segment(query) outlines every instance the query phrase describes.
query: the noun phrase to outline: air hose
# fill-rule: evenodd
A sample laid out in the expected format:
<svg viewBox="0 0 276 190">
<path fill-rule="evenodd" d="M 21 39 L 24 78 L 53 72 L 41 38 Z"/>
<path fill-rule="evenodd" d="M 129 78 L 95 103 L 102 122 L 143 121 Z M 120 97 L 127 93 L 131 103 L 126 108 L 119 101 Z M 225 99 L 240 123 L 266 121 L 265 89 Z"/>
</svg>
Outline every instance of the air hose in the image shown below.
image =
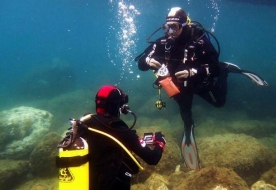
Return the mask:
<svg viewBox="0 0 276 190">
<path fill-rule="evenodd" d="M 139 168 L 140 170 L 144 170 L 144 169 L 137 160 L 131 153 L 119 140 L 112 136 L 107 133 L 104 132 L 90 127 L 87 127 L 88 129 L 89 130 L 96 133 L 103 135 L 109 138 L 115 142 L 126 152 Z M 93 114 L 88 114 L 90 115 L 87 115 L 81 118 L 80 121 L 83 122 L 88 119 L 94 116 L 91 115 Z M 78 121 L 73 121 L 76 122 Z"/>
</svg>

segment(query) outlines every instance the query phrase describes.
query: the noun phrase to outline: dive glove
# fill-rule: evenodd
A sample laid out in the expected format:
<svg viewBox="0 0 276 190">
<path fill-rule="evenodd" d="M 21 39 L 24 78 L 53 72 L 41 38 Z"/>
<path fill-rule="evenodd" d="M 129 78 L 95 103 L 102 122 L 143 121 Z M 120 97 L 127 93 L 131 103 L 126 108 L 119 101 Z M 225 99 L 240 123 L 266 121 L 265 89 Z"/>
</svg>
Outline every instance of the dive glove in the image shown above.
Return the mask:
<svg viewBox="0 0 276 190">
<path fill-rule="evenodd" d="M 159 145 L 162 149 L 164 151 L 165 146 L 166 142 L 164 135 L 160 132 L 156 132 L 154 136 L 155 140 L 155 143 Z"/>
<path fill-rule="evenodd" d="M 191 69 L 185 66 L 183 66 L 185 67 L 181 66 L 177 68 L 175 74 L 176 78 L 180 81 L 184 81 L 189 77 L 191 77 L 195 75 L 196 73 L 197 75 L 197 69 L 191 68 Z"/>
<path fill-rule="evenodd" d="M 159 70 L 157 69 L 161 68 L 161 63 L 154 58 L 148 57 L 146 59 L 147 66 L 148 65 L 153 69 Z"/>
</svg>

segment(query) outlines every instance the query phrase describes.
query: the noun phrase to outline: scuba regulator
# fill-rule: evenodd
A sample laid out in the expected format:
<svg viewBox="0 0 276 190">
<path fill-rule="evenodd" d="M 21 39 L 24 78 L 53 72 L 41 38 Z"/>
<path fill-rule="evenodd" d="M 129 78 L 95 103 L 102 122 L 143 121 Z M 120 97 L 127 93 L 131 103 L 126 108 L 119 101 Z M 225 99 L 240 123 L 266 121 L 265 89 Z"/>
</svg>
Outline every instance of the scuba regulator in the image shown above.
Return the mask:
<svg viewBox="0 0 276 190">
<path fill-rule="evenodd" d="M 129 113 L 133 115 L 134 119 L 133 123 L 129 129 L 126 130 L 130 130 L 135 126 L 137 118 L 135 114 L 132 112 L 127 104 L 124 104 L 120 109 L 120 113 L 123 113 L 125 115 Z"/>
</svg>

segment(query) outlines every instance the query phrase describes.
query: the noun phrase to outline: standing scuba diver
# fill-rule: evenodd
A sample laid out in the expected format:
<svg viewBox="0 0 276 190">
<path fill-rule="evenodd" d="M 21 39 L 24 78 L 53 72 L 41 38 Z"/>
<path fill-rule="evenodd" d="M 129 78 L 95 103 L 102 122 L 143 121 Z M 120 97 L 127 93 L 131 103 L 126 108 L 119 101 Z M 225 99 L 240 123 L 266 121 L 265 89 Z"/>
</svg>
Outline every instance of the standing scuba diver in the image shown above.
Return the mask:
<svg viewBox="0 0 276 190">
<path fill-rule="evenodd" d="M 170 11 L 166 18 L 166 23 L 152 34 L 147 40 L 151 45 L 139 56 L 135 60 L 139 60 L 138 67 L 141 71 L 154 70 L 159 79 L 155 82 L 161 89 L 161 85 L 165 89 L 169 96 L 174 98 L 179 106 L 182 119 L 184 123 L 184 132 L 181 149 L 184 162 L 189 169 L 200 169 L 200 165 L 194 135 L 194 122 L 192 116 L 192 103 L 194 94 L 199 96 L 211 104 L 216 107 L 221 107 L 226 103 L 227 87 L 227 81 L 228 73 L 237 73 L 242 74 L 249 78 L 258 85 L 267 86 L 267 82 L 257 75 L 251 72 L 243 70 L 234 64 L 225 62 L 219 62 L 219 45 L 217 39 L 209 32 L 204 29 L 200 23 L 190 20 L 184 11 L 179 7 L 173 7 Z M 149 41 L 152 35 L 162 28 L 166 35 L 152 42 Z M 210 35 L 214 38 L 218 46 L 218 51 L 215 49 L 210 40 Z"/>
<path fill-rule="evenodd" d="M 65 188 L 70 181 L 74 182 L 71 177 L 66 177 L 70 172 L 70 168 L 82 167 L 84 163 L 89 162 L 89 175 L 83 175 L 83 170 L 80 169 L 79 176 L 77 173 L 70 175 L 79 179 L 86 178 L 84 183 L 89 182 L 88 186 L 82 188 L 83 183 L 75 184 L 76 189 L 103 190 L 129 190 L 131 186 L 131 178 L 133 174 L 137 174 L 143 168 L 131 152 L 133 152 L 142 159 L 149 165 L 156 165 L 160 160 L 165 147 L 166 142 L 164 136 L 161 132 L 151 133 L 146 133 L 143 139 L 138 136 L 135 130 L 132 130 L 136 122 L 136 115 L 129 109 L 128 102 L 128 95 L 118 88 L 114 86 L 107 85 L 100 88 L 95 97 L 96 111 L 96 115 L 86 114 L 78 120 L 71 119 L 72 127 L 65 137 L 58 146 L 61 149 L 59 157 L 57 157 L 57 164 L 60 169 L 60 175 L 59 180 L 60 190 Z M 85 156 L 78 154 L 70 158 L 62 155 L 65 152 L 74 152 L 70 150 L 74 147 L 78 151 L 86 146 L 77 146 L 78 139 L 84 140 L 88 145 L 88 152 Z M 131 113 L 134 117 L 134 121 L 132 126 L 130 127 L 123 121 L 119 118 L 121 113 L 126 114 Z M 147 147 L 148 144 L 153 145 L 153 148 Z M 73 188 L 71 184 L 69 183 L 70 187 Z M 64 172 L 65 168 L 69 168 Z"/>
</svg>

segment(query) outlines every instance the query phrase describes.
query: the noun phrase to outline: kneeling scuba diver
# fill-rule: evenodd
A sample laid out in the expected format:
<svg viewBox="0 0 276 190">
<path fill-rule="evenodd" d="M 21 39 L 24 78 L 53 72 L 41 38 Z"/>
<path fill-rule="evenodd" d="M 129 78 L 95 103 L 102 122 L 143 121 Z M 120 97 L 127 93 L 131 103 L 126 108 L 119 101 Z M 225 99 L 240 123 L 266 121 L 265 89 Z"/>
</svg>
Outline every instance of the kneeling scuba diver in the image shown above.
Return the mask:
<svg viewBox="0 0 276 190">
<path fill-rule="evenodd" d="M 56 160 L 57 165 L 60 169 L 59 180 L 59 189 L 61 190 L 70 188 L 71 189 L 130 189 L 131 176 L 144 169 L 130 151 L 132 151 L 146 162 L 153 165 L 157 164 L 161 158 L 164 147 L 166 142 L 161 132 L 145 134 L 144 138 L 140 138 L 132 128 L 136 125 L 136 116 L 129 108 L 126 104 L 128 101 L 128 96 L 115 86 L 103 86 L 96 95 L 95 101 L 97 114 L 86 114 L 78 120 L 74 119 L 70 119 L 72 126 L 64 139 L 58 145 L 59 151 L 59 155 Z M 119 118 L 121 113 L 126 114 L 131 113 L 134 117 L 134 121 L 131 127 L 128 127 L 126 123 Z M 153 151 L 148 147 L 149 143 L 154 146 Z"/>
</svg>

